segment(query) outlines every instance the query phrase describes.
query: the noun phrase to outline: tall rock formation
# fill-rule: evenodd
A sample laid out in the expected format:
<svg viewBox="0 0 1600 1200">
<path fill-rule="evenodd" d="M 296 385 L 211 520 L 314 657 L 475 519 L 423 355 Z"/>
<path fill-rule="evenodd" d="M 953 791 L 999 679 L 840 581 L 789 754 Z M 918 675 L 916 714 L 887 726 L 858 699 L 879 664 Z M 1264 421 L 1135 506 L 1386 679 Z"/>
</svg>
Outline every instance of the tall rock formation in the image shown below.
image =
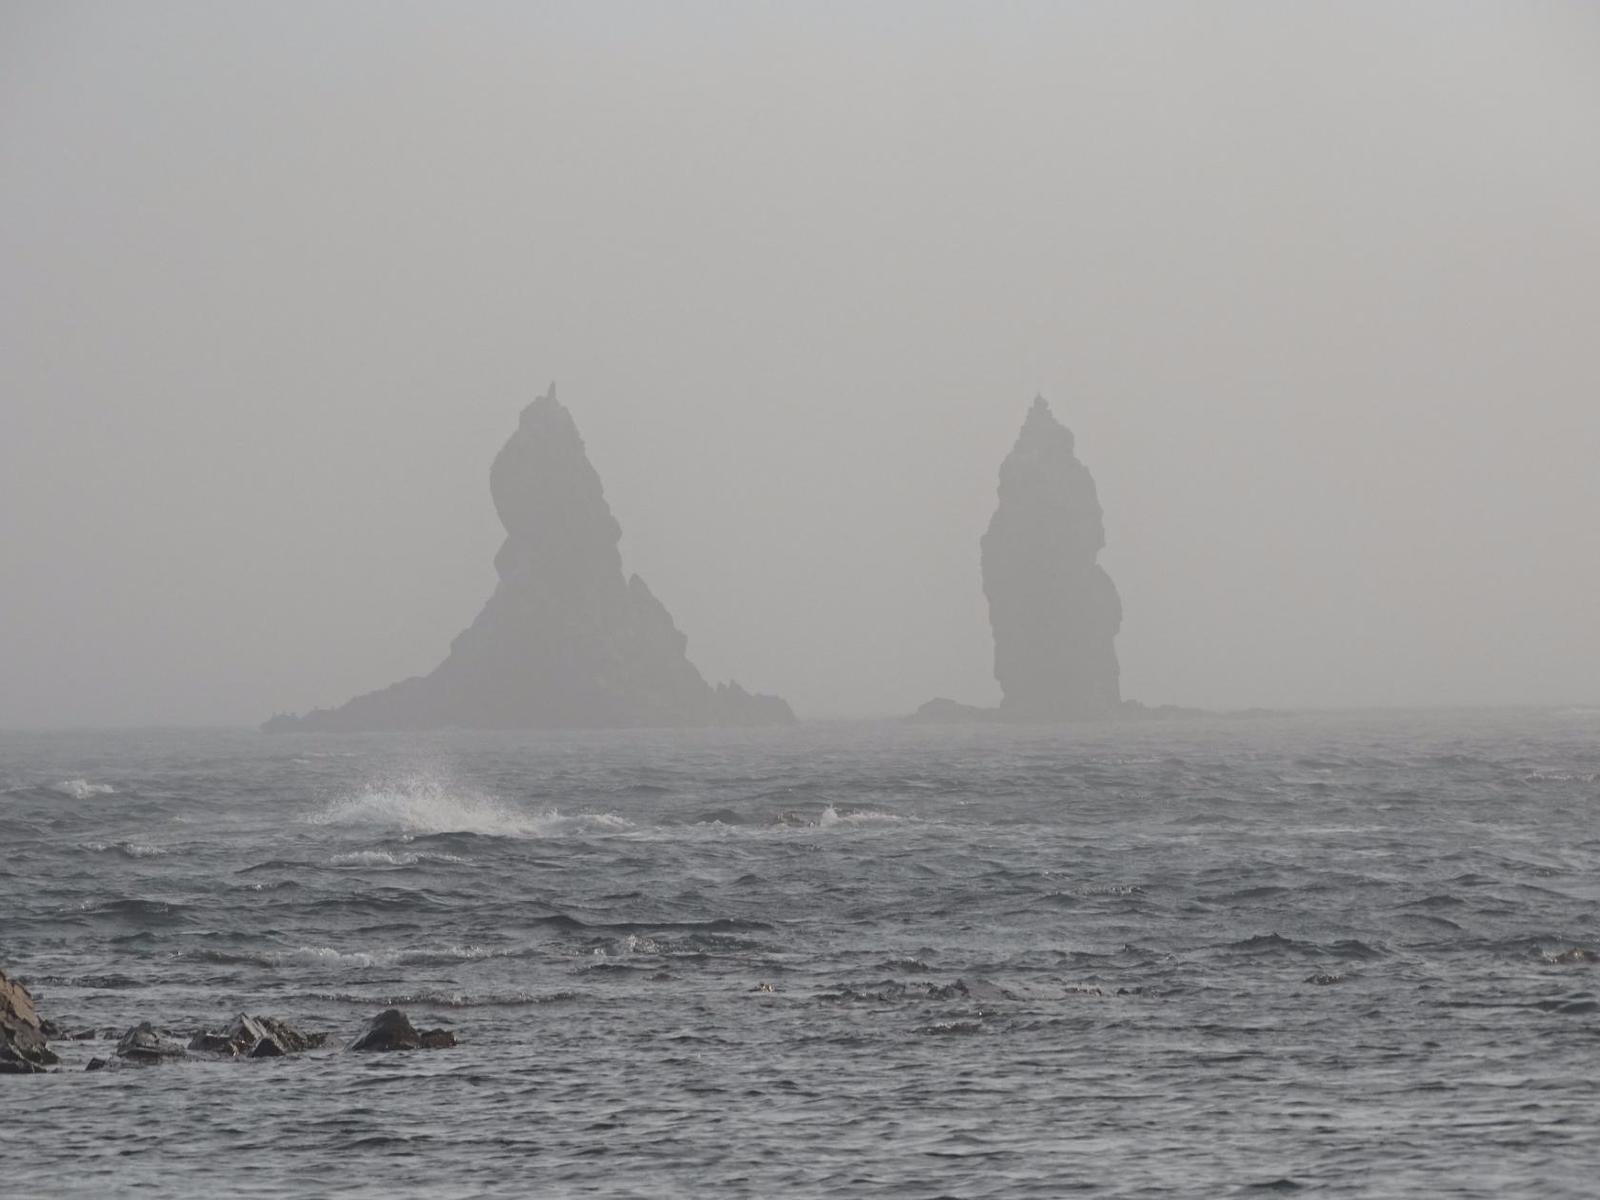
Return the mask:
<svg viewBox="0 0 1600 1200">
<path fill-rule="evenodd" d="M 269 720 L 268 731 L 418 729 L 439 727 L 516 728 L 679 726 L 782 723 L 794 718 L 781 698 L 749 694 L 735 683 L 710 687 L 685 655 L 686 637 L 639 576 L 624 577 L 618 545 L 621 534 L 569 411 L 556 400 L 554 387 L 523 409 L 517 430 L 495 458 L 490 473 L 490 492 L 507 536 L 494 561 L 500 581 L 476 620 L 453 640 L 448 657 L 432 672 L 353 699 L 340 708 Z"/>
<path fill-rule="evenodd" d="M 995 646 L 995 675 L 1004 693 L 999 714 L 1002 719 L 1050 721 L 1110 715 L 1121 706 L 1120 683 L 1114 640 L 1122 620 L 1121 602 L 1112 580 L 1095 559 L 1105 543 L 1102 513 L 1091 474 L 1075 455 L 1073 434 L 1056 420 L 1042 396 L 1034 401 L 1014 447 L 1000 467 L 999 505 L 981 541 L 982 572 Z"/>
</svg>

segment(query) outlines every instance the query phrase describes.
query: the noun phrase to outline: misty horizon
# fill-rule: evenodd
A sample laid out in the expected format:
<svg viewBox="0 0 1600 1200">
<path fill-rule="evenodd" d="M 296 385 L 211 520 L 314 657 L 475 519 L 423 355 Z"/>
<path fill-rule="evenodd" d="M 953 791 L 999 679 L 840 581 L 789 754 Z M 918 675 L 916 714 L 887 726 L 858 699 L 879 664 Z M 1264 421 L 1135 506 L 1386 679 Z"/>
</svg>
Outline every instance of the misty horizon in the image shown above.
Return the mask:
<svg viewBox="0 0 1600 1200">
<path fill-rule="evenodd" d="M 1396 8 L 1023 6 L 997 13 L 946 4 L 855 11 L 478 7 L 469 22 L 423 6 L 386 5 L 381 23 L 350 10 L 12 5 L 0 19 L 0 301 L 8 317 L 0 341 L 0 727 L 257 723 L 272 713 L 326 705 L 430 668 L 483 603 L 499 533 L 484 470 L 523 405 L 556 378 L 623 530 L 623 568 L 649 579 L 702 673 L 784 695 L 802 718 L 902 716 L 933 695 L 981 705 L 999 700 L 975 547 L 994 509 L 997 470 L 1035 393 L 1047 396 L 1097 482 L 1124 620 L 1116 643 L 1127 698 L 1216 709 L 1599 703 L 1600 362 L 1592 352 L 1600 201 L 1600 17 L 1583 5 Z"/>
<path fill-rule="evenodd" d="M 0 1081 L 10 1105 L 6 1193 L 29 1197 L 783 1197 L 1259 1196 L 1583 1199 L 1600 1176 L 1597 1092 L 1582 1048 L 1600 1013 L 1600 288 L 1600 5 L 1572 0 L 1169 0 L 784 2 L 9 0 L 0 7 Z"/>
</svg>

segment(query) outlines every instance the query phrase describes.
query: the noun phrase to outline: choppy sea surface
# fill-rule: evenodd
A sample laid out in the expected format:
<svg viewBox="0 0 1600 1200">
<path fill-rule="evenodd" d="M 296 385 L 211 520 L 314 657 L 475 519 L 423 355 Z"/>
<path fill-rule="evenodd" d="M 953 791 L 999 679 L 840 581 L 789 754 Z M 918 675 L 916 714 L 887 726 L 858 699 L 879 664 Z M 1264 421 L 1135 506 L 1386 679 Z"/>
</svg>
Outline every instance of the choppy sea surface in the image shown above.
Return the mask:
<svg viewBox="0 0 1600 1200">
<path fill-rule="evenodd" d="M 0 965 L 29 982 L 47 1017 L 109 1030 L 146 1020 L 186 1033 L 247 1010 L 332 1034 L 326 1049 L 288 1058 L 84 1072 L 110 1041 L 58 1042 L 60 1073 L 0 1079 L 6 1133 L 0 1188 L 8 1196 L 946 1196 L 1175 1195 L 1594 1196 L 1600 1186 L 1600 735 L 1600 710 L 1303 716 L 1032 728 L 824 725 L 742 732 L 328 736 L 201 731 L 0 734 Z M 341 1052 L 368 1017 L 391 1004 L 460 1038 L 456 1050 L 379 1055 Z"/>
</svg>

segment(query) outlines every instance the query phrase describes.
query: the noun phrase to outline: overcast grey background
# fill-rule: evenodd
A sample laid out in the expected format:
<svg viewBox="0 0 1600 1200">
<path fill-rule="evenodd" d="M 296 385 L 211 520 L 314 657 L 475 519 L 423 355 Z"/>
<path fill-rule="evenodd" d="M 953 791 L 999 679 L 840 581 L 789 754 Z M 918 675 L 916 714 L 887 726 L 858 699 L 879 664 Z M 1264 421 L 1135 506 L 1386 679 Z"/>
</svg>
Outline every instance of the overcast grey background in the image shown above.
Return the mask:
<svg viewBox="0 0 1600 1200">
<path fill-rule="evenodd" d="M 1036 390 L 1074 430 L 1106 510 L 1108 566 L 1127 608 L 1119 644 L 1126 696 L 1204 706 L 1600 701 L 1600 7 L 1574 3 L 1292 4 L 1243 4 L 3 4 L 0 28 L 0 724 L 240 722 L 328 703 L 432 667 L 489 594 L 500 531 L 488 496 L 487 469 L 524 403 L 557 379 L 624 530 L 623 554 L 673 612 L 703 673 L 786 694 L 803 716 L 897 713 L 936 695 L 995 700 L 977 541 L 993 509 L 996 471 Z"/>
</svg>

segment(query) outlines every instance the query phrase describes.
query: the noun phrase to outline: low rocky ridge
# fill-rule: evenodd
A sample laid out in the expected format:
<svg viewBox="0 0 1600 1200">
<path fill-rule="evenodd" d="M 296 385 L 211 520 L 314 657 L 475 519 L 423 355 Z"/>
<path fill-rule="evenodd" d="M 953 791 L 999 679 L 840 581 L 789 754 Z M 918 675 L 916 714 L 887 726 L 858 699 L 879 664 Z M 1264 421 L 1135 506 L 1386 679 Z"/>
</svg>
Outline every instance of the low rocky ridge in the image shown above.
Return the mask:
<svg viewBox="0 0 1600 1200">
<path fill-rule="evenodd" d="M 325 1042 L 327 1035 L 323 1033 L 308 1034 L 297 1030 L 278 1020 L 240 1014 L 226 1030 L 197 1033 L 188 1044 L 188 1050 L 242 1058 L 278 1057 L 318 1047 Z"/>
<path fill-rule="evenodd" d="M 274 1018 L 240 1014 L 222 1030 L 203 1030 L 184 1041 L 181 1036 L 144 1022 L 127 1031 L 117 1042 L 112 1059 L 94 1058 L 86 1068 L 94 1071 L 116 1065 L 144 1066 L 193 1059 L 252 1059 L 281 1057 L 319 1048 L 327 1042 L 328 1033 L 302 1031 Z M 418 1032 L 403 1012 L 392 1008 L 375 1016 L 346 1050 L 389 1051 L 448 1048 L 457 1045 L 454 1033 L 440 1028 Z"/>
<path fill-rule="evenodd" d="M 153 1065 L 191 1060 L 252 1059 L 289 1056 L 322 1047 L 330 1036 L 324 1032 L 304 1032 L 278 1019 L 241 1013 L 222 1029 L 202 1030 L 188 1037 L 145 1021 L 118 1035 L 115 1030 L 66 1032 L 40 1016 L 30 991 L 0 971 L 0 1074 L 41 1073 L 59 1064 L 59 1057 L 48 1046 L 49 1037 L 83 1041 L 100 1037 L 117 1040 L 109 1057 L 94 1057 L 87 1063 L 86 1070 Z M 458 1045 L 453 1031 L 440 1028 L 418 1031 L 403 1011 L 389 1008 L 372 1018 L 346 1049 L 353 1051 L 397 1051 L 443 1049 Z"/>
</svg>

